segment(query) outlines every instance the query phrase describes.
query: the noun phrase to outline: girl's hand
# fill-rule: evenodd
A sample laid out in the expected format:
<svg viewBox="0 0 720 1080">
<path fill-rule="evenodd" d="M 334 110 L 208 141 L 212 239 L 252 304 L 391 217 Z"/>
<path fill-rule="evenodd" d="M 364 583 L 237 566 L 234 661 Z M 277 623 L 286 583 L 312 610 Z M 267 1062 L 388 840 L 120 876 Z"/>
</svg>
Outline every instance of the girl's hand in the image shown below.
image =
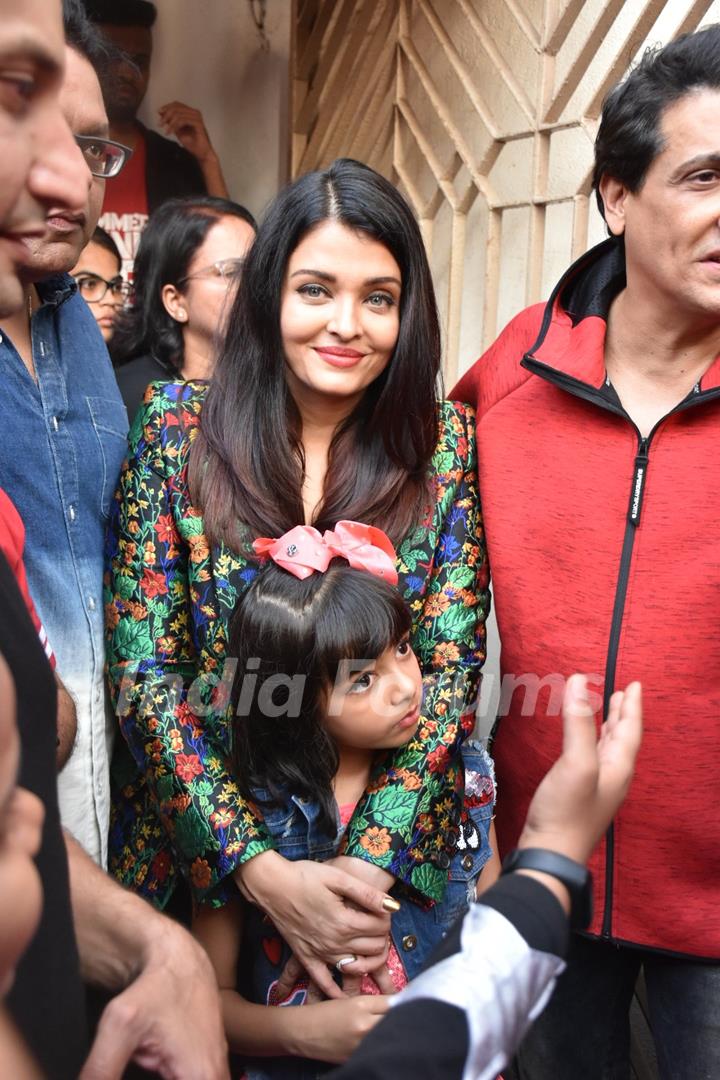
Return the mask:
<svg viewBox="0 0 720 1080">
<path fill-rule="evenodd" d="M 389 998 L 385 996 L 368 995 L 324 1002 L 309 1006 L 285 1010 L 289 1014 L 296 1014 L 287 1018 L 297 1023 L 288 1047 L 290 1054 L 337 1064 L 343 1063 L 354 1051 L 362 1040 L 386 1013 L 389 1007 Z"/>
<path fill-rule="evenodd" d="M 378 889 L 332 866 L 305 860 L 292 862 L 272 851 L 267 851 L 244 863 L 235 874 L 235 879 L 244 896 L 267 913 L 303 968 L 329 998 L 343 998 L 342 990 L 335 983 L 327 965 L 336 963 L 340 958 L 352 955 L 365 959 L 385 956 L 390 926 L 390 916 L 387 911 L 396 909 L 396 902 Z"/>
</svg>

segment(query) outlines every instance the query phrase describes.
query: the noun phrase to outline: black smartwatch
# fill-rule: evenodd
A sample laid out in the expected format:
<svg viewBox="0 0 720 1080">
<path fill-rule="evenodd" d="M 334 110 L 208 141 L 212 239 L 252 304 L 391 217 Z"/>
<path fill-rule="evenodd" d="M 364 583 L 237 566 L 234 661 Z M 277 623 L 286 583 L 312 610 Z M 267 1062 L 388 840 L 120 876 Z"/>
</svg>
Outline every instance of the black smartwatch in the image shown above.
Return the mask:
<svg viewBox="0 0 720 1080">
<path fill-rule="evenodd" d="M 539 848 L 515 849 L 510 852 L 503 862 L 502 875 L 521 869 L 534 870 L 552 875 L 564 884 L 569 893 L 571 902 L 570 927 L 574 930 L 585 929 L 591 921 L 593 912 L 592 891 L 592 876 L 585 866 L 555 851 Z"/>
</svg>

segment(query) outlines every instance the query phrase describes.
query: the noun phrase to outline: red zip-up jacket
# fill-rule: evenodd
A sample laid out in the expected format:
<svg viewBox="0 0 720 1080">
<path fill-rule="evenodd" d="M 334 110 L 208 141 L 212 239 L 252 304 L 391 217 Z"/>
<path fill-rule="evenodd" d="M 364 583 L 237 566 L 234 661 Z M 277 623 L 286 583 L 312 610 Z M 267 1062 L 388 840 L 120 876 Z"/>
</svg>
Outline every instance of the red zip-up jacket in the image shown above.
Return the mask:
<svg viewBox="0 0 720 1080">
<path fill-rule="evenodd" d="M 561 750 L 560 679 L 576 671 L 591 673 L 598 703 L 637 678 L 644 690 L 644 738 L 631 791 L 607 837 L 592 859 L 596 910 L 591 932 L 610 940 L 704 958 L 720 958 L 720 356 L 689 395 L 643 439 L 605 378 L 604 347 L 607 310 L 625 282 L 623 246 L 609 239 L 585 255 L 566 273 L 547 304 L 533 306 L 517 316 L 450 394 L 477 407 L 481 497 L 502 651 L 503 692 L 494 751 L 498 780 L 497 832 L 503 853 L 516 844 L 533 791 Z"/>
</svg>

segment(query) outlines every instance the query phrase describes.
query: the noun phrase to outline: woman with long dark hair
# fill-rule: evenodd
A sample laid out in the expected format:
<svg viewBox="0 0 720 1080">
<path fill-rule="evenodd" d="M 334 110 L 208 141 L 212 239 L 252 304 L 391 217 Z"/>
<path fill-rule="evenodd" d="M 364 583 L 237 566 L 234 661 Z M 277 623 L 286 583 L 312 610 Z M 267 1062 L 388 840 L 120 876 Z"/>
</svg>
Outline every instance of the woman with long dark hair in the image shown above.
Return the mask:
<svg viewBox="0 0 720 1080">
<path fill-rule="evenodd" d="M 130 417 L 134 416 L 150 381 L 180 377 L 187 380 L 208 378 L 212 371 L 216 342 L 233 299 L 246 254 L 255 237 L 256 223 L 250 211 L 231 200 L 207 196 L 169 199 L 151 215 L 140 241 L 134 265 L 133 303 L 119 318 L 111 348 L 117 380 Z"/>
<path fill-rule="evenodd" d="M 430 899 L 443 896 L 457 815 L 455 748 L 474 720 L 471 710 L 484 654 L 488 580 L 479 509 L 472 410 L 437 398 L 441 340 L 430 273 L 418 227 L 405 201 L 390 183 L 358 162 L 338 160 L 327 171 L 308 174 L 282 191 L 270 208 L 248 257 L 211 384 L 169 382 L 148 398 L 121 480 L 111 534 L 108 596 L 109 664 L 122 730 L 133 757 L 120 768 L 111 842 L 113 871 L 121 880 L 163 906 L 182 872 L 198 900 L 222 904 L 240 888 L 269 914 L 301 960 L 328 994 L 337 993 L 323 963 L 359 956 L 345 971 L 369 970 L 371 955 L 385 950 L 388 921 L 367 911 L 394 910 L 393 900 L 322 864 L 289 863 L 274 851 L 260 811 L 242 799 L 225 764 L 230 753 L 226 660 L 228 618 L 257 570 L 251 543 L 259 536 L 276 537 L 302 522 L 332 528 L 339 519 L 355 519 L 385 530 L 398 551 L 399 586 L 413 614 L 412 642 L 424 675 L 423 726 L 427 733 L 419 758 L 402 748 L 381 762 L 349 825 L 343 865 L 385 889 L 397 878 Z M 349 897 L 363 912 L 345 907 L 339 896 Z"/>
</svg>

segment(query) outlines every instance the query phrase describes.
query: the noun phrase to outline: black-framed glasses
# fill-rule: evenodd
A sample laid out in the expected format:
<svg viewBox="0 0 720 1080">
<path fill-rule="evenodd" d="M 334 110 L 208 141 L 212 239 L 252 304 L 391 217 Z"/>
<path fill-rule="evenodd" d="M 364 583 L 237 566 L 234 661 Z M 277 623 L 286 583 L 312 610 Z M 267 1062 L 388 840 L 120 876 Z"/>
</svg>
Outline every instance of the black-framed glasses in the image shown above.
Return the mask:
<svg viewBox="0 0 720 1080">
<path fill-rule="evenodd" d="M 241 258 L 228 258 L 230 259 L 221 260 L 201 269 L 178 280 L 177 285 L 196 278 L 221 278 L 227 281 L 233 280 L 241 275 L 245 259 Z"/>
<path fill-rule="evenodd" d="M 74 278 L 81 296 L 89 303 L 96 303 L 102 301 L 109 290 L 113 299 L 119 304 L 124 304 L 131 295 L 132 287 L 119 276 L 108 281 L 99 275 L 88 273 L 82 273 Z"/>
<path fill-rule="evenodd" d="M 75 140 L 82 152 L 86 163 L 93 176 L 106 179 L 117 176 L 123 167 L 133 154 L 132 149 L 120 143 L 104 138 L 94 136 L 74 135 Z"/>
</svg>

